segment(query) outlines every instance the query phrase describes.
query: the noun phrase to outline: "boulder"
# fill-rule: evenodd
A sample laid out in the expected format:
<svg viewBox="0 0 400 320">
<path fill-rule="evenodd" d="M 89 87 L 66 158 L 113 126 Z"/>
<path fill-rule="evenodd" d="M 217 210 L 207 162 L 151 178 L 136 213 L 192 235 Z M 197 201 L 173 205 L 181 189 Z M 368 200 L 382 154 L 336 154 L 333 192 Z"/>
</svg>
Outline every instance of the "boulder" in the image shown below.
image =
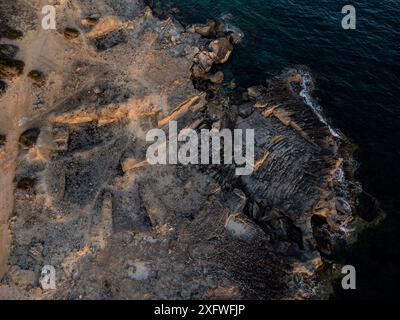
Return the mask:
<svg viewBox="0 0 400 320">
<path fill-rule="evenodd" d="M 244 36 L 243 32 L 239 31 L 237 31 L 230 34 L 230 39 L 233 44 L 239 44 L 242 40 L 244 37 Z"/>
<path fill-rule="evenodd" d="M 214 62 L 213 57 L 207 52 L 203 51 L 198 54 L 197 58 L 199 62 L 199 64 L 205 72 L 209 72 Z"/>
<path fill-rule="evenodd" d="M 208 25 L 195 25 L 194 27 L 194 31 L 199 34 L 205 37 L 211 37 L 215 36 L 216 32 L 216 25 L 217 25 L 215 21 L 210 21 L 206 24 Z"/>
<path fill-rule="evenodd" d="M 195 58 L 195 63 L 193 67 L 192 68 L 192 73 L 194 77 L 201 79 L 205 79 L 207 78 L 207 74 L 211 69 L 213 65 L 214 61 L 213 57 L 210 52 L 205 51 L 201 51 Z"/>
<path fill-rule="evenodd" d="M 146 7 L 143 11 L 143 16 L 147 18 L 149 18 L 153 17 L 153 11 L 151 7 L 147 6 Z"/>
<path fill-rule="evenodd" d="M 233 51 L 233 46 L 229 39 L 225 38 L 219 38 L 219 39 L 212 41 L 209 46 L 213 53 L 214 53 L 215 59 L 214 58 L 215 63 L 220 64 L 227 62 L 231 55 Z"/>
<path fill-rule="evenodd" d="M 221 71 L 219 71 L 211 75 L 208 75 L 206 79 L 210 81 L 215 84 L 221 84 L 224 80 L 224 73 Z"/>
<path fill-rule="evenodd" d="M 253 111 L 254 104 L 250 102 L 251 103 L 244 103 L 238 107 L 239 111 L 239 115 L 243 118 L 245 118 L 251 115 Z"/>
<path fill-rule="evenodd" d="M 297 226 L 289 214 L 282 209 L 277 208 L 273 208 L 270 210 L 266 210 L 262 215 L 259 221 L 260 225 L 266 230 L 274 230 L 274 236 L 282 242 L 296 243 L 300 249 L 303 245 L 303 232 L 301 228 Z"/>
<path fill-rule="evenodd" d="M 265 89 L 263 86 L 252 86 L 247 89 L 247 93 L 249 97 L 256 98 L 260 97 Z"/>
<path fill-rule="evenodd" d="M 228 29 L 225 23 L 221 21 L 218 21 L 216 26 L 215 29 L 217 33 L 219 33 L 224 34 L 228 32 Z"/>
<path fill-rule="evenodd" d="M 227 198 L 224 205 L 232 212 L 238 214 L 243 213 L 243 209 L 244 209 L 247 203 L 247 197 L 243 191 L 239 189 L 235 188 L 229 198 Z M 215 129 L 221 130 L 221 125 L 220 127 Z"/>
</svg>

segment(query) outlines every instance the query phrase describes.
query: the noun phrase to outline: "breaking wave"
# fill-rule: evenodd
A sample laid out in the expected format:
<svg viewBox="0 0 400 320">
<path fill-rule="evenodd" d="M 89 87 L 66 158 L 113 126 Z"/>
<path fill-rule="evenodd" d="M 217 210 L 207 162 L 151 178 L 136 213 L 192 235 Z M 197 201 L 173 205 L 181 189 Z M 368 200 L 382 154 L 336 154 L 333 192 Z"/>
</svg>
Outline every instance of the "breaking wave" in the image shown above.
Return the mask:
<svg viewBox="0 0 400 320">
<path fill-rule="evenodd" d="M 313 111 L 322 123 L 323 123 L 328 126 L 329 130 L 330 130 L 331 134 L 337 138 L 341 138 L 341 136 L 340 132 L 336 129 L 332 128 L 324 117 L 323 114 L 323 110 L 319 103 L 312 97 L 311 93 L 312 89 L 314 86 L 313 81 L 311 75 L 307 72 L 306 71 L 303 75 L 303 79 L 301 83 L 301 84 L 302 89 L 299 95 L 304 99 L 305 104 L 307 104 Z"/>
</svg>

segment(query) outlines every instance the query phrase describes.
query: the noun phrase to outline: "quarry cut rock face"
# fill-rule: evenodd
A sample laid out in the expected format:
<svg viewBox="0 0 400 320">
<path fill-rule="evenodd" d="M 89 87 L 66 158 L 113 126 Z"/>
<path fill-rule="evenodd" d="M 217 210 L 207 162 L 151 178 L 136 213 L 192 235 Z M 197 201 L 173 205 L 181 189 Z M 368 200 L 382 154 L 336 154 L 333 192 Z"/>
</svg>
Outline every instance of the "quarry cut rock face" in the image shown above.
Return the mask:
<svg viewBox="0 0 400 320">
<path fill-rule="evenodd" d="M 223 93 L 223 74 L 213 68 L 229 61 L 237 39 L 219 23 L 184 27 L 172 17 L 158 16 L 141 0 L 57 1 L 57 31 L 42 30 L 40 23 L 42 1 L 14 0 L 1 2 L 0 7 L 1 27 L 21 31 L 20 39 L 9 39 L 2 34 L 1 53 L 9 63 L 2 65 L 0 107 L 0 239 L 0 297 L 48 299 L 257 299 L 310 298 L 316 294 L 320 278 L 341 242 L 346 240 L 345 228 L 351 220 L 359 185 L 352 181 L 349 146 L 345 139 L 333 136 L 327 125 L 320 121 L 296 90 L 309 72 L 306 68 L 293 68 L 270 80 L 266 85 L 252 88 L 238 101 Z M 252 175 L 236 176 L 235 166 L 203 165 L 150 165 L 146 160 L 146 133 L 152 129 L 168 130 L 169 121 L 176 121 L 180 129 L 253 129 L 255 134 L 255 159 Z M 47 290 L 40 279 L 43 266 L 54 266 L 56 289 Z"/>
</svg>

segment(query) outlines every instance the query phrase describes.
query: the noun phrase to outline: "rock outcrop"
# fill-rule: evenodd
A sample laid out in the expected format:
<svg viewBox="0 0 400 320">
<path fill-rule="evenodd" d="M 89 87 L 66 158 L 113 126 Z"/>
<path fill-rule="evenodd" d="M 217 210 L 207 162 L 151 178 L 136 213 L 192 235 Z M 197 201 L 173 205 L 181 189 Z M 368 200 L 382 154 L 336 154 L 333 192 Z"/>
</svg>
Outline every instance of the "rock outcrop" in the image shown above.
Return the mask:
<svg viewBox="0 0 400 320">
<path fill-rule="evenodd" d="M 345 141 L 332 135 L 327 125 L 322 123 L 293 88 L 301 82 L 307 72 L 302 69 L 290 69 L 264 86 L 248 89 L 248 100 L 234 106 L 221 92 L 212 100 L 192 82 L 207 81 L 217 88 L 223 81 L 223 73 L 215 70 L 214 65 L 226 63 L 232 54 L 234 41 L 219 23 L 211 23 L 186 29 L 172 18 L 160 19 L 140 0 L 113 1 L 97 0 L 74 3 L 72 7 L 58 6 L 59 30 L 78 30 L 74 32 L 45 33 L 39 26 L 26 27 L 34 36 L 16 43 L 22 48 L 19 59 L 30 57 L 29 70 L 41 70 L 46 76 L 46 84 L 31 87 L 31 82 L 8 62 L 0 71 L 1 78 L 19 77 L 0 98 L 0 111 L 7 115 L 7 121 L 0 122 L 9 147 L 7 158 L 1 158 L 0 170 L 16 167 L 12 186 L 13 214 L 1 208 L 2 238 L 7 237 L 4 230 L 11 230 L 11 247 L 2 249 L 1 254 L 8 252 L 7 269 L 1 274 L 0 295 L 8 291 L 24 297 L 44 299 L 206 299 L 219 298 L 230 299 L 251 298 L 260 299 L 309 298 L 315 294 L 318 273 L 322 272 L 339 242 L 345 239 L 344 227 L 352 218 L 354 184 L 343 173 L 350 157 L 344 151 Z M 254 173 L 249 176 L 235 176 L 234 166 L 170 165 L 150 166 L 146 160 L 146 131 L 155 128 L 166 130 L 169 121 L 178 121 L 179 128 L 206 129 L 254 129 L 256 139 Z M 57 286 L 55 290 L 42 290 L 38 281 L 44 265 L 55 266 Z M 14 60 L 18 51 L 12 47 L 1 47 L 1 53 Z M 12 93 L 17 87 L 24 99 L 12 101 Z M 49 43 L 47 51 L 36 51 L 41 43 Z M 16 115 L 9 110 L 18 103 L 20 111 Z M 15 0 L 22 7 L 24 0 Z"/>
</svg>

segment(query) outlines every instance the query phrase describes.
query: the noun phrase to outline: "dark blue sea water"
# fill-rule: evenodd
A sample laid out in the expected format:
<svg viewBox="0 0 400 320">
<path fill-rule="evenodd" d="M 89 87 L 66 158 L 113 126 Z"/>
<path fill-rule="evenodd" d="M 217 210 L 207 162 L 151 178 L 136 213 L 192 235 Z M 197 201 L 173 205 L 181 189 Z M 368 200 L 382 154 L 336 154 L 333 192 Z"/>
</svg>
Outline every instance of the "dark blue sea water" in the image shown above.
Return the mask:
<svg viewBox="0 0 400 320">
<path fill-rule="evenodd" d="M 302 64 L 309 66 L 315 75 L 321 107 L 333 126 L 341 130 L 360 147 L 357 158 L 360 163 L 359 178 L 368 192 L 378 198 L 388 215 L 387 219 L 377 228 L 363 233 L 358 244 L 348 252 L 343 253 L 344 262 L 355 266 L 358 272 L 358 290 L 346 293 L 337 288 L 335 298 L 374 298 L 399 297 L 398 286 L 400 282 L 400 83 L 400 0 L 178 0 L 163 0 L 163 6 L 180 8 L 177 18 L 184 23 L 204 22 L 208 19 L 219 19 L 223 17 L 245 33 L 245 38 L 236 50 L 232 59 L 225 68 L 227 74 L 243 87 L 266 82 L 266 78 L 279 72 L 286 67 Z M 344 31 L 341 26 L 342 7 L 349 4 L 354 5 L 357 10 L 357 30 Z"/>
</svg>

